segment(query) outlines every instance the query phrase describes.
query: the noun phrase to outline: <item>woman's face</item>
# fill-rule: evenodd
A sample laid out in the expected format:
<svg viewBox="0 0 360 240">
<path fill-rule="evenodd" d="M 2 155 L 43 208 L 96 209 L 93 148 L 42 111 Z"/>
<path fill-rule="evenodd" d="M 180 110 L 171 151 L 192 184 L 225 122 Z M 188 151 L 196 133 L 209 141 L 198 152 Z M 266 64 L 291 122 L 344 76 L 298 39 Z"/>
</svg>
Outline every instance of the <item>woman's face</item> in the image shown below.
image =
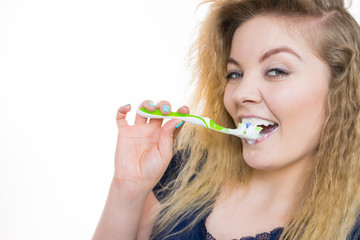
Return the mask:
<svg viewBox="0 0 360 240">
<path fill-rule="evenodd" d="M 257 16 L 240 26 L 236 31 L 233 38 L 231 51 L 227 66 L 228 73 L 227 77 L 228 81 L 225 91 L 224 102 L 226 108 L 236 124 L 249 121 L 264 125 L 270 124 L 263 131 L 262 135 L 254 144 L 243 140 L 243 152 L 244 158 L 248 165 L 255 169 L 270 170 L 277 169 L 300 163 L 307 163 L 312 160 L 320 139 L 320 134 L 325 118 L 326 110 L 325 106 L 330 72 L 326 64 L 316 56 L 298 30 L 291 31 L 284 20 L 278 17 L 266 16 Z"/>
</svg>

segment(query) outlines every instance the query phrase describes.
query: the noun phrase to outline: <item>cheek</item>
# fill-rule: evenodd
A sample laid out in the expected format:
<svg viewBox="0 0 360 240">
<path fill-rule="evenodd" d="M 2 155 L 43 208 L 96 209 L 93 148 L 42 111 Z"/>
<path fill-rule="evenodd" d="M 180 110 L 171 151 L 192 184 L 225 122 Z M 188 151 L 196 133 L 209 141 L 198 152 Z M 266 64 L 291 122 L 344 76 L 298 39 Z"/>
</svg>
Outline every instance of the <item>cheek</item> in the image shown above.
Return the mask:
<svg viewBox="0 0 360 240">
<path fill-rule="evenodd" d="M 223 98 L 224 104 L 224 105 L 229 114 L 233 117 L 232 113 L 234 110 L 235 103 L 234 102 L 232 98 L 233 94 L 233 91 L 231 87 L 228 86 L 230 85 L 226 85 L 224 95 L 224 100 Z"/>
<path fill-rule="evenodd" d="M 263 99 L 268 99 L 269 103 L 268 106 L 272 109 L 270 109 L 274 114 L 274 115 L 278 117 L 281 122 L 282 117 L 290 117 L 293 115 L 292 112 L 296 113 L 305 106 L 307 102 L 306 95 L 302 89 L 295 88 L 290 86 L 285 86 L 285 87 L 274 89 L 270 91 L 266 91 L 271 93 L 268 97 Z"/>
<path fill-rule="evenodd" d="M 308 113 L 323 112 L 327 92 L 325 87 L 321 84 L 315 85 L 309 83 L 297 84 L 293 83 L 290 83 L 277 88 L 272 89 L 267 91 L 269 93 L 268 98 L 271 103 L 268 105 L 273 107 L 275 111 L 279 111 L 279 114 L 283 113 L 285 114 L 292 113 L 289 117 L 293 115 L 301 115 L 301 113 Z"/>
<path fill-rule="evenodd" d="M 326 90 L 321 85 L 317 86 L 309 86 L 305 84 L 304 85 L 288 86 L 286 88 L 275 90 L 271 96 L 272 105 L 271 103 L 272 109 L 271 110 L 278 119 L 280 124 L 286 133 L 291 133 L 288 135 L 293 135 L 301 137 L 305 137 L 311 139 L 317 139 L 324 121 L 326 112 L 325 109 Z"/>
</svg>

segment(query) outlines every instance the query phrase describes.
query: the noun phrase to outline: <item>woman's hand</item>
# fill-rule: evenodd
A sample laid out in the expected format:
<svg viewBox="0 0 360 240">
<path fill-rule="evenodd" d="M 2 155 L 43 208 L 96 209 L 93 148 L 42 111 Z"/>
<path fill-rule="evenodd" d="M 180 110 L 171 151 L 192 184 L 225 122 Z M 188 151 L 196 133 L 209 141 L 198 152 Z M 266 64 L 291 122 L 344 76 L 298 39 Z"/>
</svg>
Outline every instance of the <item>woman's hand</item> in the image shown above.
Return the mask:
<svg viewBox="0 0 360 240">
<path fill-rule="evenodd" d="M 126 115 L 131 109 L 131 105 L 126 105 L 119 108 L 117 115 L 118 137 L 115 158 L 115 166 L 114 181 L 126 187 L 135 194 L 146 191 L 150 192 L 163 175 L 173 155 L 173 144 L 175 139 L 181 128 L 182 120 L 170 120 L 163 125 L 163 119 L 149 119 L 136 115 L 134 125 L 130 126 L 126 119 Z M 171 113 L 171 104 L 166 101 L 162 101 L 155 105 L 150 101 L 144 101 L 139 108 L 145 107 L 149 112 L 159 108 L 164 115 Z M 188 108 L 184 106 L 178 109 L 178 112 L 188 114 L 189 112 Z"/>
</svg>

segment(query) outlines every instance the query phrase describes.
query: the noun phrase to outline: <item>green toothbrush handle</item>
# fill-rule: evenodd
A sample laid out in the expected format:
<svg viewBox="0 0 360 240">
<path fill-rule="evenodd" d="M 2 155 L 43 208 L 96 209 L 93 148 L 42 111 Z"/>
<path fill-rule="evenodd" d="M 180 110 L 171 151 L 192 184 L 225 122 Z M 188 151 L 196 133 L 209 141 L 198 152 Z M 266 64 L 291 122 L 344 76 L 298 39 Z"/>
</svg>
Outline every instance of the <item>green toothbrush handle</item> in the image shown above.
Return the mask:
<svg viewBox="0 0 360 240">
<path fill-rule="evenodd" d="M 183 114 L 176 112 L 171 112 L 167 115 L 162 114 L 160 110 L 157 109 L 151 112 L 149 111 L 145 108 L 139 108 L 141 109 L 137 109 L 137 114 L 144 117 L 148 118 L 167 119 L 177 119 L 181 120 L 200 126 L 207 128 L 209 128 L 209 118 L 205 118 L 193 115 L 187 114 Z"/>
</svg>

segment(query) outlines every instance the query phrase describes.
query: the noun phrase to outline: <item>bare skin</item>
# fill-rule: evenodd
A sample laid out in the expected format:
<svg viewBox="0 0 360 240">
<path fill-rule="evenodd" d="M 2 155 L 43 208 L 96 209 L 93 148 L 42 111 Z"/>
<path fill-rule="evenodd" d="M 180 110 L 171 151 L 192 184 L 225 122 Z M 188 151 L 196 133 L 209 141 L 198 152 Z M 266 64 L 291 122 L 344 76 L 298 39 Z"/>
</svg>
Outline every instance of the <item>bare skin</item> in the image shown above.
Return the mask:
<svg viewBox="0 0 360 240">
<path fill-rule="evenodd" d="M 236 189 L 224 186 L 220 195 L 216 201 L 214 209 L 207 219 L 206 224 L 207 230 L 218 240 L 238 239 L 243 237 L 254 236 L 259 233 L 270 232 L 275 228 L 284 227 L 291 219 L 296 201 L 296 194 L 299 189 L 298 187 L 308 169 L 308 166 L 297 166 L 297 168 L 289 169 L 285 168 L 272 172 L 267 172 L 255 171 L 254 174 L 247 184 L 241 184 Z"/>
<path fill-rule="evenodd" d="M 149 238 L 156 214 L 151 210 L 159 203 L 152 192 L 153 188 L 158 182 L 165 171 L 173 155 L 173 146 L 174 140 L 182 127 L 175 128 L 182 121 L 176 120 L 171 120 L 163 124 L 163 120 L 159 119 L 152 119 L 147 122 L 147 119 L 137 115 L 135 119 L 134 125 L 130 126 L 126 119 L 126 115 L 131 109 L 131 105 L 126 105 L 119 108 L 116 119 L 118 130 L 118 136 L 115 154 L 114 175 L 110 187 L 107 200 L 101 217 L 93 237 L 94 240 L 100 240 L 123 239 L 128 240 Z M 151 112 L 159 108 L 163 114 L 168 114 L 171 110 L 170 102 L 162 101 L 155 105 L 150 101 L 146 100 L 138 107 L 144 107 Z M 178 112 L 187 114 L 190 111 L 184 106 L 178 109 Z"/>
</svg>

